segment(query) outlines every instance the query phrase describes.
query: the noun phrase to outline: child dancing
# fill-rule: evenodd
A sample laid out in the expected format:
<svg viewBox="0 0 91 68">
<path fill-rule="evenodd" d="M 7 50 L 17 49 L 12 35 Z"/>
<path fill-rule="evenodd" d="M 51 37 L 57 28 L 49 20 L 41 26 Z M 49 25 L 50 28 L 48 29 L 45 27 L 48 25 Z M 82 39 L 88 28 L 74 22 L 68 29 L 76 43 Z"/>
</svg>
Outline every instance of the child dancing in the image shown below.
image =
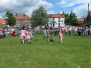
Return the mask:
<svg viewBox="0 0 91 68">
<path fill-rule="evenodd" d="M 61 45 L 63 41 L 62 40 L 63 36 L 61 32 L 59 32 L 59 38 L 61 42 Z"/>
</svg>

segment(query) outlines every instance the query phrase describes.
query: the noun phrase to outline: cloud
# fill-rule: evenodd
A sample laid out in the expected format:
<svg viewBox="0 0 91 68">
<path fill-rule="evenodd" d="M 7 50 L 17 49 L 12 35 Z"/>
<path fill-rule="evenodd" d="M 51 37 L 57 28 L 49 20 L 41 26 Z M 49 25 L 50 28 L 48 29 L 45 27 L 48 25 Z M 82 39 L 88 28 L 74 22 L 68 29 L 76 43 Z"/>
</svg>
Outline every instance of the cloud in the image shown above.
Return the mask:
<svg viewBox="0 0 91 68">
<path fill-rule="evenodd" d="M 21 14 L 25 13 L 26 14 L 31 15 L 32 11 L 36 9 L 37 8 L 42 5 L 43 7 L 47 8 L 51 8 L 53 5 L 52 4 L 45 1 L 39 0 L 0 0 L 0 8 L 2 8 L 0 11 L 0 13 L 6 12 L 6 11 L 10 10 L 10 12 Z"/>
<path fill-rule="evenodd" d="M 47 13 L 49 14 L 54 14 L 54 11 L 50 11 L 50 12 Z"/>
<path fill-rule="evenodd" d="M 91 8 L 90 4 L 91 6 L 91 0 L 63 0 L 59 3 L 61 4 L 57 4 L 61 6 L 61 8 L 68 8 L 69 7 L 73 9 L 73 11 L 79 18 L 84 16 L 85 17 L 86 17 L 88 13 L 88 2 L 90 5 L 89 4 L 90 8 L 89 6 L 89 8 L 91 12 Z M 76 5 L 74 6 L 77 6 L 73 8 L 72 6 Z M 63 3 L 62 4 L 62 2 L 63 2 Z M 79 5 L 78 6 L 78 4 L 79 4 Z"/>
<path fill-rule="evenodd" d="M 86 17 L 88 13 L 88 6 L 89 5 L 85 4 L 74 8 L 73 11 L 79 18 L 84 17 L 82 16 Z M 89 9 L 91 12 L 91 6 L 90 4 Z"/>
<path fill-rule="evenodd" d="M 0 14 L 0 18 L 2 19 L 3 18 Z"/>
<path fill-rule="evenodd" d="M 57 5 L 61 5 L 62 8 L 71 7 L 77 4 L 86 4 L 91 3 L 91 0 L 62 0 L 61 2 L 57 2 Z"/>
<path fill-rule="evenodd" d="M 62 4 L 66 4 L 66 1 L 63 0 L 59 3 Z"/>
</svg>

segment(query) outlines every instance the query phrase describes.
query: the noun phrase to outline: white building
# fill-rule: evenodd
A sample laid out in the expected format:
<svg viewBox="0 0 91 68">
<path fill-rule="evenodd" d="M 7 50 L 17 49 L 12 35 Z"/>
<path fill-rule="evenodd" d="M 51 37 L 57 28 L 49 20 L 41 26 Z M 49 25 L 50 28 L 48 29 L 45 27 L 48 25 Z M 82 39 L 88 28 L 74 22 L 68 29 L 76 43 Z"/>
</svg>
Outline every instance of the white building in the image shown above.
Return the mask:
<svg viewBox="0 0 91 68">
<path fill-rule="evenodd" d="M 50 14 L 48 15 L 49 19 L 48 25 L 49 23 L 48 27 L 60 28 L 58 27 L 62 28 L 60 27 L 65 27 L 65 25 L 64 20 L 65 22 L 64 11 L 61 15 L 60 13 L 58 14 Z"/>
</svg>

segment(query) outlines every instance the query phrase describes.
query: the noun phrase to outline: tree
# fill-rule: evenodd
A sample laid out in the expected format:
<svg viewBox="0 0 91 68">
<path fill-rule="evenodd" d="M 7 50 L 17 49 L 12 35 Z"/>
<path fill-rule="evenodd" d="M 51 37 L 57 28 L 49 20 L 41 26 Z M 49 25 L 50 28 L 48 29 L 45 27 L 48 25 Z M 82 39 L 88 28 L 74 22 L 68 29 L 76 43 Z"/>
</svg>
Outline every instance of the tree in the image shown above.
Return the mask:
<svg viewBox="0 0 91 68">
<path fill-rule="evenodd" d="M 6 15 L 5 21 L 6 20 L 7 21 L 7 25 L 12 26 L 16 25 L 16 19 L 13 14 L 14 13 L 12 13 L 9 11 L 7 11 L 5 15 Z"/>
<path fill-rule="evenodd" d="M 44 9 L 41 5 L 40 7 L 32 12 L 32 16 L 31 19 L 32 17 L 31 25 L 32 27 L 36 27 L 40 25 L 44 25 L 47 24 L 48 20 L 47 15 L 47 11 L 45 9 L 45 7 Z"/>
<path fill-rule="evenodd" d="M 65 22 L 64 20 L 65 24 L 68 24 L 68 20 L 69 14 L 67 13 L 68 14 L 64 13 L 65 18 Z"/>
<path fill-rule="evenodd" d="M 71 24 L 73 25 L 73 24 L 77 23 L 77 17 L 75 13 L 74 14 L 72 10 L 68 17 L 67 21 Z"/>
</svg>

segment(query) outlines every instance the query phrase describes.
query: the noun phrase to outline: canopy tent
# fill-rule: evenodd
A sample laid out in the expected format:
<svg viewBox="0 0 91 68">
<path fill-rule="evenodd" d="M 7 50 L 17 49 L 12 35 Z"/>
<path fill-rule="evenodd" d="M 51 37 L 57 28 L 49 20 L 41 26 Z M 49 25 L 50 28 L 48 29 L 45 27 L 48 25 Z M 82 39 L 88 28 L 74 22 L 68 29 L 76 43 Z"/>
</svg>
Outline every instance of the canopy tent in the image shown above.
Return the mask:
<svg viewBox="0 0 91 68">
<path fill-rule="evenodd" d="M 84 25 L 91 25 L 91 22 L 83 24 Z"/>
</svg>

